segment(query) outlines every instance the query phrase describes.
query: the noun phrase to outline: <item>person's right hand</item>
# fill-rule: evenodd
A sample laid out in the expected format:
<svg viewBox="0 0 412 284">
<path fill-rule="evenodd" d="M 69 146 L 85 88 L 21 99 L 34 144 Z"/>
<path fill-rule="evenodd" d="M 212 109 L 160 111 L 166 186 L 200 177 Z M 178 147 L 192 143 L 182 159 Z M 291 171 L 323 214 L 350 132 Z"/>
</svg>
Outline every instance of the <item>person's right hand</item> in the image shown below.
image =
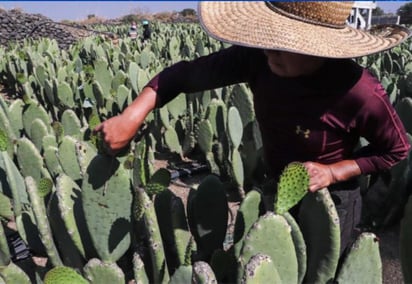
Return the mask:
<svg viewBox="0 0 412 284">
<path fill-rule="evenodd" d="M 142 123 L 138 124 L 134 121 L 131 122 L 124 114 L 120 114 L 122 115 L 115 116 L 103 122 L 94 128 L 93 132 L 101 135 L 104 145 L 105 151 L 109 154 L 114 155 L 129 144 L 131 140 L 134 136 Z"/>
<path fill-rule="evenodd" d="M 113 117 L 103 122 L 94 128 L 93 132 L 100 135 L 103 140 L 105 149 L 108 154 L 114 155 L 129 144 L 131 140 L 135 135 L 143 123 L 148 113 L 155 107 L 156 101 L 156 92 L 150 88 L 145 88 L 133 102 L 124 110 L 122 114 Z"/>
</svg>

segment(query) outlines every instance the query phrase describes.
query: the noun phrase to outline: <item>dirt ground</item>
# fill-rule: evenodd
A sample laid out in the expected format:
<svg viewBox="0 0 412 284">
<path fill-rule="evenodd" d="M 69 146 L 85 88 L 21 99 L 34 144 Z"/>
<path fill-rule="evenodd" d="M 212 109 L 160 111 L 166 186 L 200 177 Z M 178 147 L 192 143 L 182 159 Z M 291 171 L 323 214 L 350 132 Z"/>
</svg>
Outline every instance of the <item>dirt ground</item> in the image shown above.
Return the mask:
<svg viewBox="0 0 412 284">
<path fill-rule="evenodd" d="M 401 268 L 399 252 L 399 224 L 396 225 L 379 232 L 376 232 L 376 234 L 380 240 L 380 251 L 382 260 L 383 272 L 383 284 L 400 284 L 404 283 Z"/>
</svg>

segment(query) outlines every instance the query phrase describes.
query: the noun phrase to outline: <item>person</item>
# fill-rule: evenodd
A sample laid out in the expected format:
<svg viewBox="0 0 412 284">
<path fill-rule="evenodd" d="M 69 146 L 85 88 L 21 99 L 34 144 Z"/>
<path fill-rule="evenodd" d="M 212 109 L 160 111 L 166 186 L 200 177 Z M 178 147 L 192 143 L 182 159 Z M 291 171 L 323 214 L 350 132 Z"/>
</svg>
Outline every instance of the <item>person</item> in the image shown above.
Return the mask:
<svg viewBox="0 0 412 284">
<path fill-rule="evenodd" d="M 142 23 L 143 29 L 142 42 L 145 42 L 151 38 L 151 30 L 149 25 L 149 21 L 145 20 L 143 20 Z"/>
<path fill-rule="evenodd" d="M 129 29 L 128 34 L 129 38 L 133 39 L 134 40 L 138 39 L 137 38 L 137 29 L 136 22 L 132 22 L 132 23 Z"/>
<path fill-rule="evenodd" d="M 409 38 L 410 31 L 402 26 L 380 26 L 368 31 L 354 29 L 346 24 L 353 2 L 262 2 L 229 1 L 225 2 L 200 2 L 199 15 L 202 26 L 208 34 L 216 39 L 230 43 L 230 47 L 191 61 L 181 61 L 163 70 L 150 81 L 135 100 L 119 115 L 106 120 L 96 127 L 94 131 L 101 132 L 110 151 L 114 154 L 129 143 L 150 111 L 166 104 L 181 92 L 192 93 L 243 82 L 248 83 L 252 91 L 256 116 L 262 135 L 265 162 L 268 170 L 268 176 L 276 179 L 287 164 L 293 161 L 303 162 L 309 173 L 309 191 L 313 192 L 326 187 L 330 190 L 340 218 L 342 252 L 356 236 L 355 226 L 360 223 L 361 205 L 360 189 L 356 176 L 387 170 L 407 156 L 410 148 L 404 127 L 389 100 L 380 82 L 352 59 L 392 48 Z M 369 145 L 355 152 L 361 135 L 369 141 Z"/>
</svg>

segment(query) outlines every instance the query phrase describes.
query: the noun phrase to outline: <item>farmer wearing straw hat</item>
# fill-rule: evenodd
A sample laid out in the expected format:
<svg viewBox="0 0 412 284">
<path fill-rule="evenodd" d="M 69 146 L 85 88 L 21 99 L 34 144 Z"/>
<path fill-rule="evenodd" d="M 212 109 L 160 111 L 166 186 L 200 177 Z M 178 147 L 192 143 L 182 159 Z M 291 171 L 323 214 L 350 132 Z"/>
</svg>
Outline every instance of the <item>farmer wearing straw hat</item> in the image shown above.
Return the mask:
<svg viewBox="0 0 412 284">
<path fill-rule="evenodd" d="M 352 2 L 250 2 L 241 1 L 237 2 L 199 2 L 199 13 L 201 24 L 211 37 L 234 45 L 226 49 L 190 62 L 183 61 L 165 69 L 151 80 L 132 104 L 127 107 L 122 114 L 105 121 L 94 129 L 103 133 L 104 140 L 113 153 L 126 146 L 133 137 L 150 111 L 167 103 L 181 92 L 192 93 L 247 81 L 252 91 L 256 115 L 262 135 L 264 154 L 269 176 L 276 178 L 288 163 L 294 161 L 303 161 L 310 175 L 309 191 L 314 192 L 327 186 L 334 198 L 339 214 L 342 232 L 341 241 L 343 250 L 354 236 L 354 229 L 360 218 L 360 192 L 356 176 L 387 170 L 406 157 L 410 148 L 403 125 L 389 101 L 381 84 L 366 70 L 350 59 L 387 50 L 401 43 L 409 37 L 410 31 L 400 26 L 384 26 L 368 31 L 356 30 L 346 25 L 346 20 L 351 12 Z M 365 137 L 370 145 L 355 152 L 360 136 Z"/>
</svg>

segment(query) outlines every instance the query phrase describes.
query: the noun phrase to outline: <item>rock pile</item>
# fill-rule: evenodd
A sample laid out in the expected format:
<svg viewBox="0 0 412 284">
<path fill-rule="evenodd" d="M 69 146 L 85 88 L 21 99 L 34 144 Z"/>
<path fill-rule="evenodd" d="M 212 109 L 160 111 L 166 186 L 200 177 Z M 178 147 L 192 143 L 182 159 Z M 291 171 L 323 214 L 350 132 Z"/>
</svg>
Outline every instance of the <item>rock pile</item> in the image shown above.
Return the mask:
<svg viewBox="0 0 412 284">
<path fill-rule="evenodd" d="M 11 10 L 0 10 L 0 45 L 4 46 L 14 42 L 20 42 L 27 38 L 35 38 L 48 37 L 56 40 L 61 48 L 66 48 L 82 37 L 89 36 L 92 32 L 84 29 L 71 27 L 62 23 L 57 23 L 42 15 L 38 14 L 28 14 L 15 9 Z"/>
</svg>

